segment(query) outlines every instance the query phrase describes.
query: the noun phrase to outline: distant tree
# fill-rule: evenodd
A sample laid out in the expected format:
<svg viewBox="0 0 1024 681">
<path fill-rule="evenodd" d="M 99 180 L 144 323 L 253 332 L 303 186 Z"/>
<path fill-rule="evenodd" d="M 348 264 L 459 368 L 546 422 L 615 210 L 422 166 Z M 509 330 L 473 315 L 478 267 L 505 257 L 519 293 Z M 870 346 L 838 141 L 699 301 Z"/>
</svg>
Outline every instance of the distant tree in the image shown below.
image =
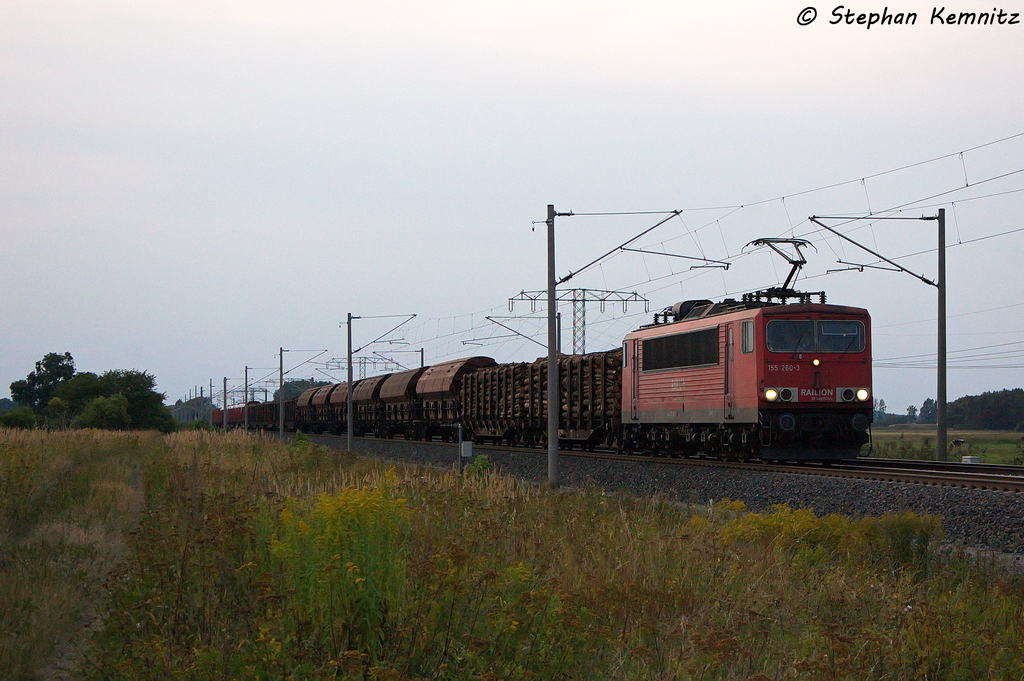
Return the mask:
<svg viewBox="0 0 1024 681">
<path fill-rule="evenodd" d="M 70 353 L 66 352 L 62 354 L 56 353 L 47 353 L 41 361 L 36 362 L 35 371 L 29 373 L 26 379 L 13 382 L 10 386 L 12 398 L 18 405 L 28 407 L 37 413 L 41 413 L 47 405 L 52 394 L 58 385 L 71 379 L 75 373 L 74 361 Z"/>
<path fill-rule="evenodd" d="M 919 422 L 925 424 L 933 424 L 937 422 L 937 405 L 935 400 L 931 398 L 927 398 L 922 405 L 919 414 Z"/>
<path fill-rule="evenodd" d="M 109 397 L 96 397 L 90 400 L 78 418 L 78 425 L 82 427 L 112 430 L 127 430 L 131 424 L 131 419 L 129 413 L 129 401 L 124 395 L 116 394 Z"/>
<path fill-rule="evenodd" d="M 907 409 L 907 421 L 911 423 L 916 422 L 918 418 L 918 411 L 915 405 L 910 405 Z"/>
<path fill-rule="evenodd" d="M 907 423 L 908 419 L 908 415 L 896 414 L 890 414 L 886 412 L 887 407 L 883 399 L 877 399 L 873 401 L 874 411 L 874 425 L 877 427 L 885 427 L 890 425 Z"/>
<path fill-rule="evenodd" d="M 37 425 L 37 418 L 34 412 L 28 407 L 18 407 L 0 414 L 0 427 L 27 429 L 34 429 Z"/>
<path fill-rule="evenodd" d="M 0 398 L 0 413 L 2 413 L 15 409 L 17 406 L 14 401 L 8 398 Z"/>
<path fill-rule="evenodd" d="M 62 429 L 68 429 L 74 420 L 76 414 L 72 413 L 67 402 L 59 397 L 55 396 L 50 399 L 45 412 L 48 421 L 48 425 Z"/>
<path fill-rule="evenodd" d="M 331 384 L 326 381 L 317 381 L 312 378 L 308 380 L 303 379 L 299 380 L 286 380 L 284 384 L 284 399 L 288 400 L 296 398 L 306 390 L 312 387 L 319 387 Z M 278 398 L 278 391 L 274 391 L 273 398 L 275 402 Z"/>
<path fill-rule="evenodd" d="M 159 430 L 165 432 L 173 432 L 176 428 L 176 424 L 169 408 L 163 404 L 166 395 L 155 391 L 155 376 L 144 371 L 130 370 L 126 371 L 117 370 L 106 372 L 99 377 L 109 396 L 120 395 L 126 398 L 128 404 L 127 411 L 132 429 L 149 430 Z"/>
<path fill-rule="evenodd" d="M 873 420 L 875 426 L 882 427 L 889 425 L 893 422 L 893 416 L 887 413 L 887 408 L 883 399 L 875 399 L 873 402 L 874 409 Z"/>
<path fill-rule="evenodd" d="M 95 374 L 90 372 L 82 372 L 76 374 L 73 378 L 58 385 L 53 394 L 53 399 L 61 399 L 61 406 L 73 418 L 82 412 L 88 402 L 95 397 L 110 395 L 109 387 Z"/>
<path fill-rule="evenodd" d="M 1024 429 L 1024 389 L 1016 389 L 987 392 L 977 396 L 964 396 L 950 403 L 948 407 L 948 422 L 950 427 L 971 430 L 1005 430 Z"/>
<path fill-rule="evenodd" d="M 200 397 L 195 397 L 189 400 L 177 400 L 170 408 L 175 419 L 180 423 L 191 424 L 194 420 L 204 419 L 208 420 L 214 408 L 212 400 L 209 397 L 204 396 Z"/>
<path fill-rule="evenodd" d="M 98 397 L 108 398 L 117 395 L 123 396 L 127 402 L 128 423 L 132 429 L 171 432 L 176 429 L 176 423 L 169 408 L 163 404 L 165 396 L 155 391 L 155 377 L 147 372 L 135 370 L 112 370 L 99 375 L 89 372 L 78 373 L 71 379 L 60 384 L 55 390 L 46 411 L 54 426 L 63 427 L 72 423 L 84 427 L 105 427 L 91 422 L 95 414 L 86 415 L 87 407 Z M 118 425 L 118 429 L 128 426 Z"/>
<path fill-rule="evenodd" d="M 884 427 L 892 425 L 903 424 L 907 423 L 907 416 L 905 415 L 883 413 L 881 417 L 876 417 L 874 425 L 878 427 Z"/>
<path fill-rule="evenodd" d="M 11 383 L 11 394 L 15 402 L 48 419 L 51 427 L 66 427 L 77 425 L 84 427 L 150 429 L 171 432 L 176 430 L 177 424 L 169 408 L 164 405 L 165 395 L 156 391 L 155 376 L 144 371 L 132 370 L 112 370 L 99 375 L 89 372 L 76 373 L 73 359 L 70 353 L 49 353 L 36 364 L 36 369 L 24 380 Z M 122 405 L 126 414 L 120 414 Z M 116 396 L 124 398 L 111 401 Z"/>
</svg>

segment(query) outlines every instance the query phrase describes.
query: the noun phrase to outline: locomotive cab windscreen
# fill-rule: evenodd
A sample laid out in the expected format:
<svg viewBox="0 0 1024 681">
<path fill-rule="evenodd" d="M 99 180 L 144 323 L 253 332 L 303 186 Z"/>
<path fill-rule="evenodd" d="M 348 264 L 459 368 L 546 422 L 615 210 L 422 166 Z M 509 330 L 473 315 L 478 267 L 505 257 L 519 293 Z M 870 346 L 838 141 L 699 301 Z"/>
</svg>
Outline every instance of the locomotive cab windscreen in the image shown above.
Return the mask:
<svg viewBox="0 0 1024 681">
<path fill-rule="evenodd" d="M 860 320 L 770 320 L 766 326 L 766 346 L 769 351 L 783 353 L 859 353 L 865 349 L 865 326 Z"/>
</svg>

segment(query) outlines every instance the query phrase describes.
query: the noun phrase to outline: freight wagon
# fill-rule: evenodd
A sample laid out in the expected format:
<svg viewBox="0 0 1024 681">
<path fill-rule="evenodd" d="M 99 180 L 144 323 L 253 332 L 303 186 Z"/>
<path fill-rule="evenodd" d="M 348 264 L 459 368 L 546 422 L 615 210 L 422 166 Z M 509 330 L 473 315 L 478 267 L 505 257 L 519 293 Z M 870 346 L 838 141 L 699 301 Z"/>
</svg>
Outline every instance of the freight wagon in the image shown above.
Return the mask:
<svg viewBox="0 0 1024 681">
<path fill-rule="evenodd" d="M 462 402 L 466 427 L 478 440 L 524 446 L 547 446 L 547 359 L 539 359 L 532 363 L 502 364 L 475 372 L 467 377 L 462 390 Z M 559 438 L 567 446 L 577 446 L 591 450 L 598 445 L 613 446 L 621 423 L 621 384 L 622 350 L 558 357 L 560 419 Z"/>
</svg>

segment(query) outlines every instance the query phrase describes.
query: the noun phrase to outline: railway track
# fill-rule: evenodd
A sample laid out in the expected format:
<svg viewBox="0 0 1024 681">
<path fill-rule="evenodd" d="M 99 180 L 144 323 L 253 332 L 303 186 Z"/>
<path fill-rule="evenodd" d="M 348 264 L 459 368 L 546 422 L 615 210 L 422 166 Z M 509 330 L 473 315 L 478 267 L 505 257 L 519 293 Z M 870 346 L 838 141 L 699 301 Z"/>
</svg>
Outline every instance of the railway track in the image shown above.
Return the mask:
<svg viewBox="0 0 1024 681">
<path fill-rule="evenodd" d="M 742 463 L 698 458 L 675 458 L 635 455 L 622 455 L 609 451 L 560 450 L 563 457 L 710 467 L 786 473 L 802 475 L 870 480 L 1012 492 L 1024 492 L 1024 466 L 890 459 L 872 459 L 868 458 L 835 462 L 830 465 L 811 463 L 800 465 L 763 462 Z M 474 444 L 474 450 L 540 455 L 546 455 L 546 450 L 494 445 Z M 370 437 L 360 437 L 354 439 L 368 442 L 413 444 L 431 447 L 453 447 L 455 443 L 377 439 Z M 342 446 L 344 436 L 318 435 L 310 438 L 333 447 Z"/>
</svg>

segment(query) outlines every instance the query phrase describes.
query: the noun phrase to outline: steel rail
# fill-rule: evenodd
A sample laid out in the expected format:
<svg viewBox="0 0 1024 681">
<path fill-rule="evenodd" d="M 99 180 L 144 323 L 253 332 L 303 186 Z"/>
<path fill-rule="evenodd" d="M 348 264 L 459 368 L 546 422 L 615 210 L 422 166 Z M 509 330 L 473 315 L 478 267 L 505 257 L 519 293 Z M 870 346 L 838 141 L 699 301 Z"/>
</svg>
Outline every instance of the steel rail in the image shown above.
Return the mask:
<svg viewBox="0 0 1024 681">
<path fill-rule="evenodd" d="M 881 468 L 902 468 L 922 470 L 947 471 L 954 471 L 972 473 L 985 473 L 1012 476 L 1024 476 L 1024 466 L 1007 464 L 945 462 L 911 459 L 897 459 L 865 458 L 843 461 L 847 465 L 858 465 Z"/>
<path fill-rule="evenodd" d="M 608 451 L 562 450 L 560 456 L 625 462 L 699 466 L 803 475 L 953 487 L 995 491 L 1024 492 L 1024 466 L 988 464 L 967 464 L 952 462 L 868 458 L 832 462 L 828 464 L 816 463 L 796 464 L 759 461 L 749 462 L 736 462 L 702 458 L 677 458 L 647 455 L 623 455 Z M 547 451 L 537 448 L 479 444 L 474 444 L 474 450 L 530 453 L 540 456 Z M 452 442 L 359 437 L 361 441 L 452 447 Z M 311 439 L 321 438 L 333 441 L 341 436 L 309 435 Z"/>
</svg>

